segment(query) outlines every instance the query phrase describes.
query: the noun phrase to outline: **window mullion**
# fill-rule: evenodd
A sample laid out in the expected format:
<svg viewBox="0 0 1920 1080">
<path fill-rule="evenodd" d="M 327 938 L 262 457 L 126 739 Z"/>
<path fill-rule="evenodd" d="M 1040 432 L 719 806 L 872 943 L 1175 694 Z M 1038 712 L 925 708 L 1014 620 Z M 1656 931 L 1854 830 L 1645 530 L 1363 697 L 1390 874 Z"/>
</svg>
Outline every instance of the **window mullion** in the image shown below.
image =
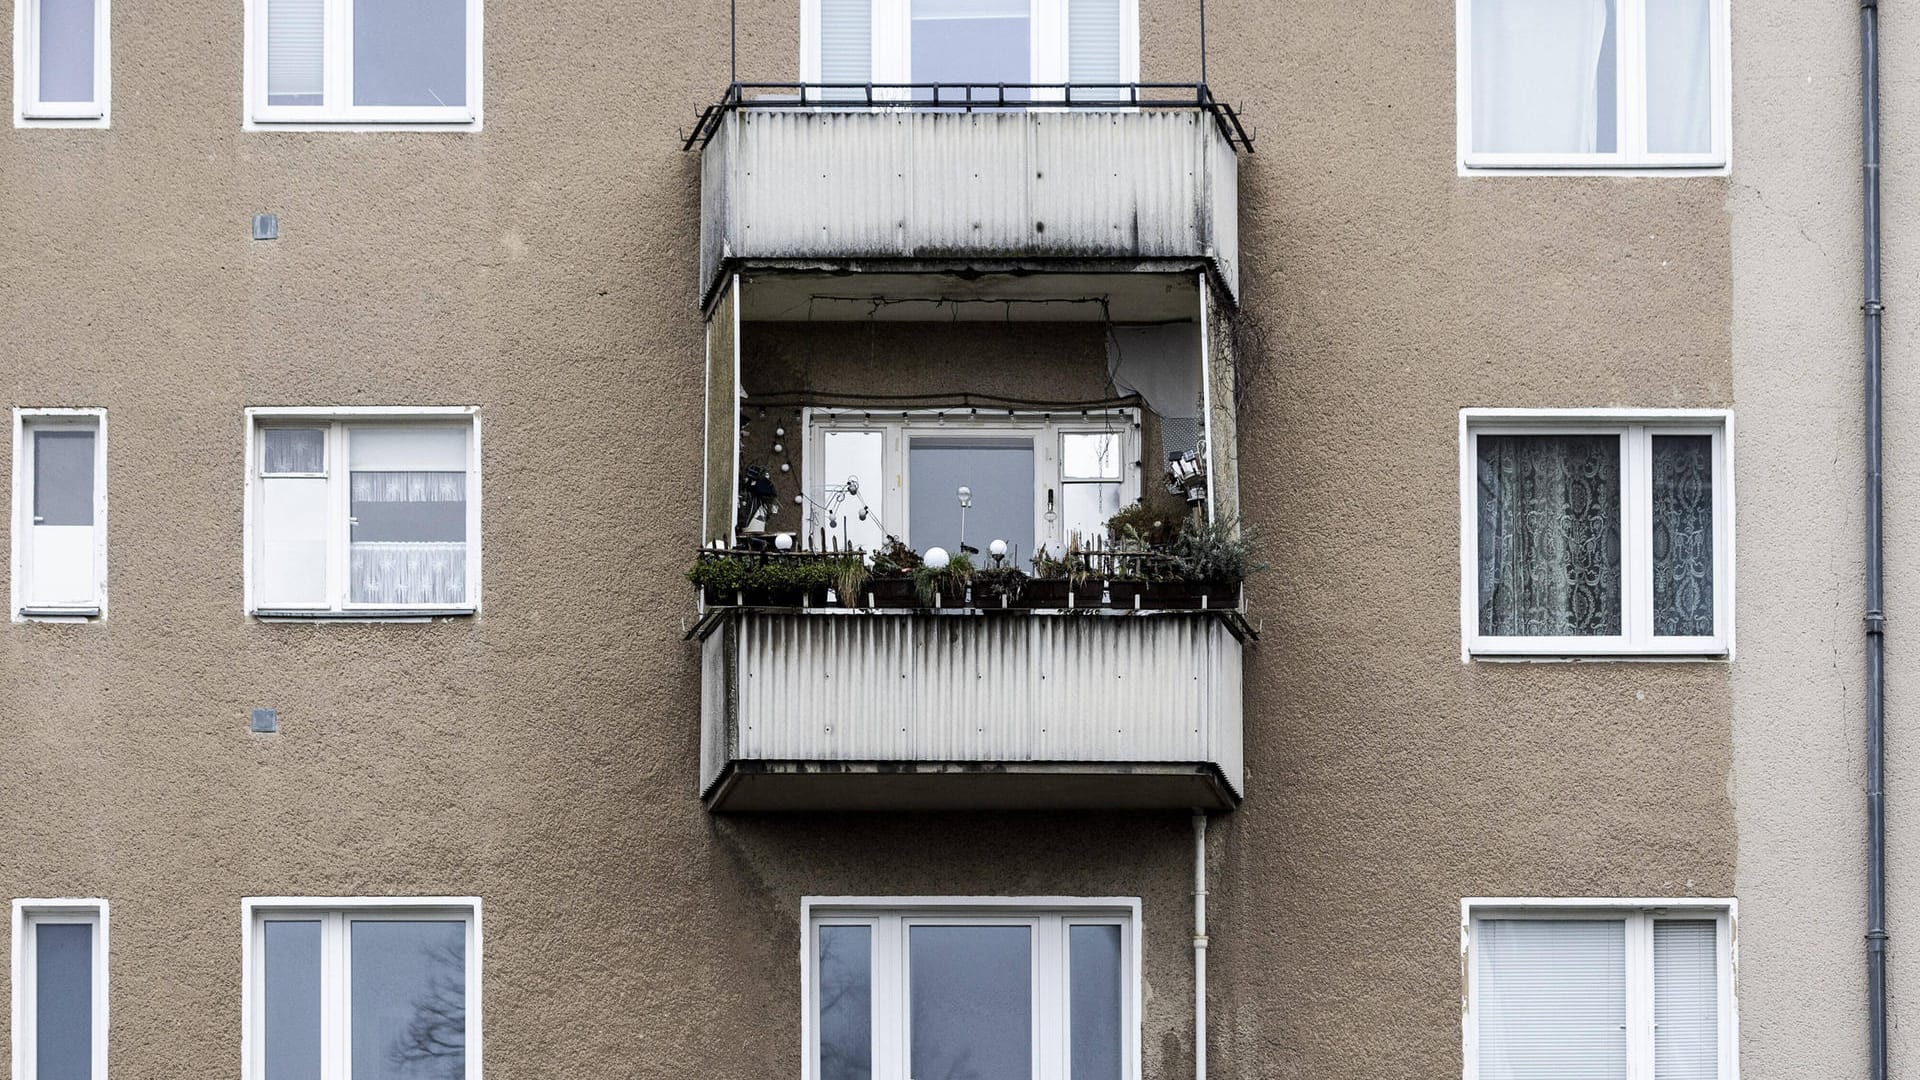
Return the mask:
<svg viewBox="0 0 1920 1080">
<path fill-rule="evenodd" d="M 329 604 L 332 610 L 344 610 L 350 589 L 349 549 L 351 530 L 350 480 L 347 469 L 349 433 L 345 423 L 335 422 L 330 427 L 328 442 L 327 478 L 328 518 L 328 590 Z"/>
<path fill-rule="evenodd" d="M 1069 1028 L 1067 993 L 1070 982 L 1066 969 L 1068 963 L 1066 935 L 1062 916 L 1052 916 L 1039 920 L 1034 926 L 1033 1022 L 1036 1063 L 1035 1076 L 1040 1080 L 1068 1080 Z"/>
<path fill-rule="evenodd" d="M 323 47 L 327 58 L 323 86 L 324 113 L 329 118 L 343 118 L 352 111 L 351 77 L 352 67 L 352 0 L 327 0 L 323 30 Z"/>
<path fill-rule="evenodd" d="M 880 918 L 875 927 L 876 938 L 875 965 L 883 984 L 874 987 L 874 999 L 881 1009 L 874 1018 L 880 1038 L 876 1040 L 876 1066 L 883 1080 L 907 1080 L 910 1068 L 910 1042 L 907 1027 L 910 1019 L 909 978 L 904 917 L 897 914 Z"/>
<path fill-rule="evenodd" d="M 1652 645 L 1651 468 L 1650 439 L 1646 425 L 1629 425 L 1623 436 L 1622 556 L 1623 634 L 1629 644 L 1637 648 Z"/>
<path fill-rule="evenodd" d="M 1618 101 L 1617 124 L 1618 149 L 1629 163 L 1644 161 L 1647 155 L 1647 126 L 1645 0 L 1617 0 L 1618 32 L 1616 44 Z"/>
<path fill-rule="evenodd" d="M 1645 911 L 1628 915 L 1626 927 L 1628 1080 L 1654 1080 L 1654 1043 L 1653 974 L 1651 919 Z"/>
</svg>

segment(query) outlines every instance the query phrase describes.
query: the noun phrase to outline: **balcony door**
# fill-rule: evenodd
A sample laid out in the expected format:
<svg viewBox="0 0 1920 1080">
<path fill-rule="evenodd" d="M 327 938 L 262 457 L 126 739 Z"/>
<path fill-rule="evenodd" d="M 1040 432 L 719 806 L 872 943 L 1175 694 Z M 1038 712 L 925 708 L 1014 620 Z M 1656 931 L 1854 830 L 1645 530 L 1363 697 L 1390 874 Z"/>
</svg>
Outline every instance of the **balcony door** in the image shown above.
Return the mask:
<svg viewBox="0 0 1920 1080">
<path fill-rule="evenodd" d="M 1076 99 L 1115 99 L 1125 96 L 1111 87 L 1139 79 L 1137 0 L 803 0 L 802 81 L 844 86 L 827 97 L 863 101 L 865 93 L 849 87 L 880 84 L 876 100 L 933 99 L 958 103 L 1061 99 L 1061 84 L 1073 84 Z M 1039 84 L 1048 90 L 1000 89 L 1002 84 Z"/>
</svg>

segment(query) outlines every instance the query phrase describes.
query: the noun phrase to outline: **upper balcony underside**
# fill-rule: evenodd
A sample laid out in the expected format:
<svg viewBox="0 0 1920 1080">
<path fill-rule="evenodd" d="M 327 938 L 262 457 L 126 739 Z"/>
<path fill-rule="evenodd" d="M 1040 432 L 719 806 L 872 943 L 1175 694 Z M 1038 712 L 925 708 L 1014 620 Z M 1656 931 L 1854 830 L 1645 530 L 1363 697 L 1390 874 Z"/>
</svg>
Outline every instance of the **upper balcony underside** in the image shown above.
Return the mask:
<svg viewBox="0 0 1920 1080">
<path fill-rule="evenodd" d="M 978 268 L 1078 272 L 1204 268 L 1229 302 L 1238 296 L 1237 144 L 1218 114 L 1201 108 L 924 110 L 896 107 L 826 109 L 791 105 L 784 108 L 733 108 L 711 117 L 702 154 L 701 295 L 703 304 L 715 296 L 726 274 L 746 267 L 874 272 Z"/>
</svg>

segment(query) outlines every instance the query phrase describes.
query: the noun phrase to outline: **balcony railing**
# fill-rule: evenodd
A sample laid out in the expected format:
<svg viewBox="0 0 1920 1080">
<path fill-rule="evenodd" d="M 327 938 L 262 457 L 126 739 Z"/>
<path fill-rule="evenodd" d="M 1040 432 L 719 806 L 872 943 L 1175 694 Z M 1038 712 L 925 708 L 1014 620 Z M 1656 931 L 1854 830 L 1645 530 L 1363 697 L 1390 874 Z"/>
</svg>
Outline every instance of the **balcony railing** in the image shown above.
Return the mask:
<svg viewBox="0 0 1920 1080">
<path fill-rule="evenodd" d="M 1116 110 L 1195 110 L 1211 114 L 1230 147 L 1253 153 L 1253 135 L 1246 130 L 1235 107 L 1216 99 L 1206 83 L 1019 84 L 869 83 L 815 83 L 735 82 L 718 102 L 704 108 L 684 144 L 685 151 L 705 146 L 717 134 L 726 113 L 749 109 L 866 109 L 975 112 L 991 110 L 1067 109 Z"/>
<path fill-rule="evenodd" d="M 1242 650 L 1248 627 L 1236 611 L 1022 610 L 787 610 L 738 608 L 710 611 L 702 621 L 701 795 L 716 811 L 784 811 L 873 809 L 1184 808 L 1231 809 L 1240 800 L 1242 784 Z"/>
<path fill-rule="evenodd" d="M 1253 146 L 1237 111 L 1214 97 L 1206 84 L 1131 84 L 1114 86 L 740 83 L 702 113 L 685 144 L 702 159 L 701 301 L 711 301 L 729 273 L 741 269 L 945 271 L 955 269 L 1084 272 L 1207 271 L 1227 298 L 1238 296 L 1237 155 Z"/>
</svg>

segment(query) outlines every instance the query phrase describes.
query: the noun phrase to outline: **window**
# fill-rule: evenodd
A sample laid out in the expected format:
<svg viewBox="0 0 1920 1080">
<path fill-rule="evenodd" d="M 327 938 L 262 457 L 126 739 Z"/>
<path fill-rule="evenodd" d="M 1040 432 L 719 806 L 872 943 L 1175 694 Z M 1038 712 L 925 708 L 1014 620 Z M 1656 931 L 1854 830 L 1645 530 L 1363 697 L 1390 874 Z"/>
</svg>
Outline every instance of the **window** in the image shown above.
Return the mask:
<svg viewBox="0 0 1920 1080">
<path fill-rule="evenodd" d="M 929 98 L 938 82 L 941 100 L 998 100 L 998 84 L 1074 84 L 1081 98 L 1118 97 L 1096 88 L 1138 81 L 1137 0 L 804 0 L 802 66 L 804 81 L 832 84 L 918 84 L 912 97 Z M 1025 90 L 1008 90 L 1007 100 L 1026 100 Z M 1032 98 L 1059 97 L 1056 91 L 1033 91 Z M 837 96 L 864 99 L 864 92 L 847 91 Z"/>
<path fill-rule="evenodd" d="M 109 0 L 15 0 L 14 57 L 16 126 L 106 127 L 108 123 L 109 84 Z"/>
<path fill-rule="evenodd" d="M 1728 414 L 1716 411 L 1465 410 L 1462 414 L 1462 637 L 1468 654 L 1631 654 L 1728 655 L 1731 651 L 1733 549 Z"/>
<path fill-rule="evenodd" d="M 80 900 L 14 900 L 12 908 L 12 1014 L 14 1077 L 18 1080 L 105 1080 L 107 1060 L 107 901 L 98 899 Z"/>
<path fill-rule="evenodd" d="M 877 414 L 845 410 L 811 409 L 805 419 L 813 434 L 806 486 L 813 503 L 804 519 L 810 537 L 824 529 L 839 544 L 875 551 L 888 534 L 915 546 L 986 551 L 995 538 L 1008 543 L 1009 565 L 1023 566 L 1042 543 L 1056 550 L 1074 539 L 1104 537 L 1106 519 L 1140 495 L 1138 410 L 1093 410 L 1064 421 L 1047 414 L 1004 414 L 989 418 L 968 411 Z"/>
<path fill-rule="evenodd" d="M 807 963 L 804 1079 L 809 1080 L 889 1080 L 966 1075 L 1008 1080 L 1138 1080 L 1138 901 L 1129 900 L 1048 901 L 1031 907 L 1018 900 L 822 899 L 806 901 Z"/>
<path fill-rule="evenodd" d="M 1729 901 L 1520 901 L 1470 900 L 1463 904 L 1463 948 L 1466 953 L 1465 1080 L 1734 1080 L 1736 1073 L 1732 985 L 1732 907 Z"/>
<path fill-rule="evenodd" d="M 301 410 L 250 411 L 249 607 L 257 613 L 284 616 L 467 613 L 477 609 L 479 586 L 479 483 L 476 448 L 478 423 L 469 408 L 423 412 L 372 410 L 341 415 Z"/>
<path fill-rule="evenodd" d="M 1458 0 L 1459 151 L 1465 168 L 1715 168 L 1727 164 L 1729 76 L 1726 0 Z"/>
<path fill-rule="evenodd" d="M 103 615 L 106 595 L 106 530 L 105 413 L 98 409 L 14 410 L 13 617 L 81 618 Z"/>
<path fill-rule="evenodd" d="M 480 1070 L 480 907 L 477 898 L 250 898 L 244 901 L 244 1078 L 252 1080 L 479 1080 Z"/>
<path fill-rule="evenodd" d="M 248 119 L 259 124 L 455 125 L 473 129 L 480 122 L 482 0 L 410 0 L 404 4 L 380 0 L 248 0 Z"/>
</svg>

